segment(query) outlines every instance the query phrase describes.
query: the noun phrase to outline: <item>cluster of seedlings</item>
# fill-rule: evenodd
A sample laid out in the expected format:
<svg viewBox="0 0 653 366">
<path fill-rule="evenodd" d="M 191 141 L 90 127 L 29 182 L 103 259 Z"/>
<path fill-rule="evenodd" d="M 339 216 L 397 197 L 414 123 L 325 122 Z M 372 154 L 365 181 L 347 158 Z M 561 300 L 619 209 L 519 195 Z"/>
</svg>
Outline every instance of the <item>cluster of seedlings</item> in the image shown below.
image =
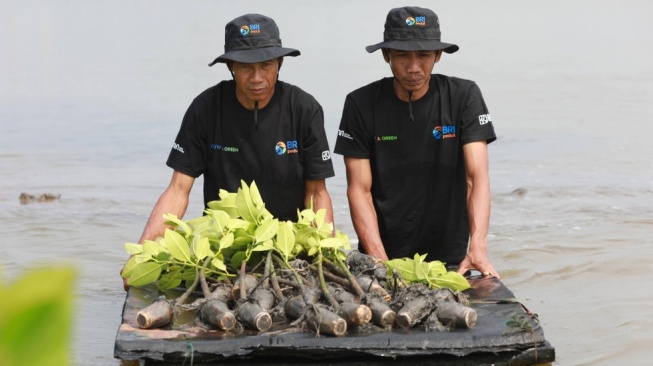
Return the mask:
<svg viewBox="0 0 653 366">
<path fill-rule="evenodd" d="M 243 182 L 237 193 L 220 192 L 220 201 L 210 202 L 204 216 L 184 222 L 171 215 L 167 217 L 171 226 L 162 238 L 139 245 L 126 243 L 126 249 L 132 256 L 122 272 L 130 286 L 142 286 L 156 283 L 161 291 L 185 286 L 185 293 L 172 300 L 162 296 L 136 314 L 135 324 L 145 329 L 169 326 L 180 311 L 195 311 L 195 324 L 208 329 L 236 332 L 248 329 L 260 332 L 294 329 L 313 332 L 319 335 L 344 336 L 352 329 L 362 330 L 423 327 L 427 330 L 445 331 L 455 327 L 472 328 L 477 320 L 476 311 L 468 306 L 461 291 L 469 286 L 466 280 L 455 272 L 447 272 L 441 262 L 424 262 L 425 256 L 384 262 L 349 248 L 349 239 L 340 232 L 334 232 L 331 224 L 325 222 L 323 209 L 316 213 L 309 209 L 299 212 L 297 222 L 280 222 L 266 210 L 254 183 L 249 186 Z M 196 300 L 187 304 L 190 295 L 198 295 Z"/>
</svg>

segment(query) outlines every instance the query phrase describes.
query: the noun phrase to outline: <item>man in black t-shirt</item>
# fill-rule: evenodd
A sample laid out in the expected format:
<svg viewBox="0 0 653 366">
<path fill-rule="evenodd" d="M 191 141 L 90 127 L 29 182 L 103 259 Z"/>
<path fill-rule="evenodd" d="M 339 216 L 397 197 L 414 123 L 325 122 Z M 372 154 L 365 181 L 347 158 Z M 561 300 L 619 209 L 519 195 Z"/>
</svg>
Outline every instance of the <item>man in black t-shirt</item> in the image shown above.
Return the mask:
<svg viewBox="0 0 653 366">
<path fill-rule="evenodd" d="M 268 211 L 281 220 L 297 220 L 297 210 L 307 208 L 312 199 L 314 210 L 326 209 L 326 221 L 333 222 L 332 202 L 324 181 L 334 175 L 330 152 L 324 128 L 323 110 L 318 102 L 309 94 L 297 87 L 277 80 L 284 56 L 297 56 L 301 53 L 295 49 L 282 47 L 277 25 L 271 18 L 258 14 L 248 14 L 230 21 L 225 28 L 225 53 L 208 65 L 225 62 L 234 79 L 223 81 L 203 92 L 195 98 L 187 110 L 166 164 L 174 170 L 170 184 L 157 201 L 139 241 L 152 240 L 163 235 L 165 228 L 163 214 L 171 213 L 182 219 L 188 205 L 189 195 L 195 179 L 204 174 L 204 203 L 218 199 L 219 189 L 236 193 L 243 179 L 248 185 L 255 181 Z"/>
<path fill-rule="evenodd" d="M 452 53 L 458 50 L 458 45 L 441 42 L 438 17 L 432 10 L 415 7 L 391 9 L 386 19 L 384 41 L 366 48 L 370 53 L 380 49 L 393 74 L 393 78 L 384 78 L 354 91 L 346 97 L 335 149 L 336 153 L 344 155 L 348 185 L 348 196 L 353 224 L 359 239 L 359 249 L 382 260 L 427 254 L 427 260 L 440 260 L 450 266 L 458 266 L 459 274 L 475 268 L 487 276 L 498 276 L 487 255 L 487 240 L 490 212 L 490 194 L 487 144 L 496 139 L 490 116 L 478 86 L 472 81 L 431 73 L 443 52 Z"/>
</svg>

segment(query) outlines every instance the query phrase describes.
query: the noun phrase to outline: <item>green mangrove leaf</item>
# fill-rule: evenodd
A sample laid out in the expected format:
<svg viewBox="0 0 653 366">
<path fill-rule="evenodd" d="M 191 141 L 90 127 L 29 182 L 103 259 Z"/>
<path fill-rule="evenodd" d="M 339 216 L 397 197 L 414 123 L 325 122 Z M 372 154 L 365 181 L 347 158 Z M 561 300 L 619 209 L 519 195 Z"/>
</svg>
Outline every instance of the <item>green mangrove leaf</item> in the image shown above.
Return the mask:
<svg viewBox="0 0 653 366">
<path fill-rule="evenodd" d="M 180 272 L 179 276 L 182 281 L 190 281 L 192 282 L 195 278 L 197 274 L 196 270 L 198 269 L 195 267 L 184 267 Z"/>
<path fill-rule="evenodd" d="M 144 254 L 148 255 L 152 257 L 156 257 L 159 253 L 161 250 L 161 248 L 157 241 L 145 240 L 142 246 L 143 250 L 142 254 Z"/>
<path fill-rule="evenodd" d="M 170 214 L 165 214 L 164 213 L 163 218 L 167 220 L 166 224 L 170 224 L 175 225 L 183 231 L 186 236 L 188 236 L 192 234 L 192 230 L 189 225 L 185 222 L 179 219 L 176 215 Z"/>
<path fill-rule="evenodd" d="M 293 231 L 293 225 L 290 221 L 280 222 L 276 237 L 276 243 L 275 247 L 277 251 L 283 255 L 285 259 L 290 258 L 295 244 L 295 235 Z"/>
<path fill-rule="evenodd" d="M 211 217 L 207 214 L 208 215 L 203 215 L 186 221 L 186 222 L 189 226 L 193 228 L 194 233 L 198 231 L 198 230 L 202 231 L 206 229 L 210 226 Z M 208 213 L 209 209 L 204 211 Z"/>
<path fill-rule="evenodd" d="M 430 287 L 435 288 L 446 287 L 456 291 L 461 291 L 470 287 L 466 279 L 461 275 L 454 271 L 447 271 L 442 262 L 439 261 L 425 262 L 426 254 L 422 255 L 416 254 L 413 259 L 405 258 L 389 260 L 384 263 L 388 267 L 389 271 L 393 269 L 397 271 L 407 283 L 422 283 Z"/>
<path fill-rule="evenodd" d="M 137 264 L 148 262 L 152 260 L 153 259 L 151 255 L 146 253 L 142 253 L 140 254 L 134 256 L 134 257 Z"/>
<path fill-rule="evenodd" d="M 130 277 L 134 267 L 138 264 L 135 257 L 131 256 L 127 261 L 122 270 L 121 275 L 124 279 Z"/>
<path fill-rule="evenodd" d="M 407 258 L 399 258 L 386 261 L 385 264 L 390 270 L 394 269 L 400 274 L 405 281 L 410 282 L 408 283 L 417 281 L 417 277 L 414 272 L 415 268 L 414 262 Z"/>
<path fill-rule="evenodd" d="M 232 246 L 234 242 L 234 234 L 230 232 L 229 232 L 220 239 L 219 246 L 219 250 L 221 251 Z"/>
<path fill-rule="evenodd" d="M 143 252 L 143 245 L 139 244 L 131 243 L 126 243 L 124 247 L 126 252 L 131 255 L 135 255 L 140 254 Z"/>
<path fill-rule="evenodd" d="M 202 260 L 208 256 L 213 256 L 210 246 L 209 240 L 206 236 L 201 238 L 196 236 L 193 238 L 193 242 L 191 247 L 194 255 L 198 260 Z"/>
<path fill-rule="evenodd" d="M 228 212 L 217 210 L 211 210 L 211 218 L 212 224 L 211 229 L 216 232 L 223 233 L 231 218 Z"/>
<path fill-rule="evenodd" d="M 264 203 L 257 186 L 255 182 L 253 180 L 250 186 L 250 193 L 253 204 L 256 206 L 259 211 L 264 207 Z"/>
<path fill-rule="evenodd" d="M 208 202 L 207 205 L 209 209 L 216 210 L 220 210 L 226 212 L 231 218 L 235 218 L 239 217 L 236 201 L 237 194 L 228 192 L 224 190 L 220 190 L 219 194 L 220 200 L 212 201 Z"/>
<path fill-rule="evenodd" d="M 220 189 L 219 192 L 219 196 L 220 200 L 225 201 L 233 200 L 234 203 L 235 201 L 236 193 L 232 192 L 229 192 L 223 189 Z"/>
<path fill-rule="evenodd" d="M 236 199 L 236 203 L 238 210 L 238 212 L 243 219 L 251 223 L 258 224 L 258 219 L 259 213 L 252 200 L 249 188 L 245 182 L 241 180 L 241 187 L 238 191 Z"/>
<path fill-rule="evenodd" d="M 310 257 L 315 257 L 319 250 L 319 248 L 315 246 L 308 248 L 308 252 L 307 255 Z"/>
<path fill-rule="evenodd" d="M 161 291 L 166 291 L 178 287 L 182 281 L 180 277 L 180 271 L 173 271 L 162 274 L 160 278 L 158 284 L 158 289 Z"/>
<path fill-rule="evenodd" d="M 316 234 L 315 229 L 315 228 L 311 226 L 307 226 L 302 228 L 298 228 L 295 240 L 298 243 L 303 245 L 307 245 L 308 243 L 309 238 Z"/>
<path fill-rule="evenodd" d="M 256 229 L 255 234 L 255 242 L 263 242 L 272 239 L 276 235 L 279 228 L 279 219 L 273 219 L 261 223 Z"/>
<path fill-rule="evenodd" d="M 322 238 L 327 238 L 332 236 L 333 230 L 333 224 L 331 223 L 324 223 L 319 227 L 318 231 L 318 235 Z"/>
<path fill-rule="evenodd" d="M 315 221 L 318 228 L 324 225 L 326 216 L 326 210 L 324 209 L 320 209 L 316 212 L 315 217 Z"/>
<path fill-rule="evenodd" d="M 155 282 L 159 277 L 162 271 L 163 265 L 153 262 L 148 262 L 144 263 L 141 263 L 137 265 L 132 269 L 131 274 L 128 280 L 128 286 L 140 287 Z"/>
<path fill-rule="evenodd" d="M 299 218 L 297 223 L 299 224 L 310 225 L 314 222 L 316 218 L 316 214 L 315 213 L 312 209 L 305 209 L 301 211 L 300 218 Z"/>
<path fill-rule="evenodd" d="M 190 253 L 190 248 L 188 243 L 186 239 L 180 234 L 175 231 L 166 228 L 164 235 L 165 242 L 169 252 L 176 259 L 180 261 L 189 263 L 191 262 Z"/>
<path fill-rule="evenodd" d="M 227 272 L 227 268 L 224 262 L 224 261 L 217 257 L 212 259 L 211 264 L 217 269 L 225 273 Z"/>
<path fill-rule="evenodd" d="M 453 290 L 458 291 L 463 291 L 471 287 L 470 286 L 466 278 L 460 274 L 454 271 L 450 271 L 436 277 L 430 281 L 431 287 L 439 288 L 442 287 L 447 287 Z"/>
<path fill-rule="evenodd" d="M 227 228 L 232 231 L 237 231 L 235 230 L 241 229 L 245 231 L 249 230 L 251 225 L 248 221 L 241 219 L 230 219 L 227 224 Z"/>
<path fill-rule="evenodd" d="M 436 277 L 443 274 L 447 273 L 447 270 L 444 264 L 440 261 L 435 260 L 437 261 L 428 262 L 429 266 L 429 277 Z"/>
<path fill-rule="evenodd" d="M 158 253 L 155 259 L 158 262 L 169 262 L 170 260 L 170 254 L 167 252 L 162 252 Z"/>
<path fill-rule="evenodd" d="M 239 270 L 242 262 L 246 259 L 246 254 L 244 251 L 240 251 L 233 254 L 231 258 L 231 265 L 235 270 Z"/>
<path fill-rule="evenodd" d="M 325 248 L 340 248 L 344 247 L 344 244 L 339 238 L 333 237 L 329 238 L 328 238 L 320 240 L 319 245 L 320 247 Z"/>
<path fill-rule="evenodd" d="M 257 251 L 257 252 L 273 250 L 274 248 L 273 239 L 269 239 L 263 242 L 259 242 L 252 247 L 252 251 Z"/>
<path fill-rule="evenodd" d="M 347 235 L 344 233 L 340 231 L 337 231 L 336 233 L 336 237 L 340 239 L 343 243 L 343 250 L 347 251 L 351 250 L 351 243 Z"/>
</svg>

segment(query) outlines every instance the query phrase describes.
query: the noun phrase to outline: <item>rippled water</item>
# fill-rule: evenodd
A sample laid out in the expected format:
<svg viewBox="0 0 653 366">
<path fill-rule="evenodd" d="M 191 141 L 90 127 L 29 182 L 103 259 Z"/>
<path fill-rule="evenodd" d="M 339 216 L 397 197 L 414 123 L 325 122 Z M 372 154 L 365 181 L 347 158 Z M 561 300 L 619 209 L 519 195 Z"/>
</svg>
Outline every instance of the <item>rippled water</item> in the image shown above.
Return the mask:
<svg viewBox="0 0 653 366">
<path fill-rule="evenodd" d="M 137 240 L 156 200 L 172 174 L 164 163 L 186 107 L 197 93 L 229 75 L 224 67 L 205 67 L 222 49 L 223 24 L 236 16 L 257 11 L 273 17 L 280 26 L 284 45 L 302 50 L 302 56 L 286 60 L 280 78 L 310 91 L 324 106 L 328 136 L 334 142 L 345 93 L 390 73 L 378 54 L 368 55 L 362 47 L 380 41 L 386 11 L 402 4 L 387 0 L 306 2 L 285 0 L 275 2 L 237 3 L 226 1 L 156 2 L 12 1 L 8 1 L 0 15 L 0 173 L 0 219 L 3 223 L 2 270 L 10 280 L 26 269 L 44 263 L 73 263 L 78 269 L 74 356 L 77 365 L 120 365 L 112 356 L 124 295 L 118 273 L 127 257 L 122 244 Z M 653 284 L 653 166 L 648 135 L 652 118 L 653 70 L 650 44 L 652 3 L 644 1 L 566 1 L 489 3 L 478 1 L 415 4 L 434 8 L 440 15 L 444 40 L 458 44 L 462 50 L 436 64 L 436 72 L 473 79 L 480 85 L 493 117 L 499 140 L 490 145 L 493 207 L 489 244 L 491 256 L 505 283 L 541 320 L 547 338 L 557 350 L 557 365 L 645 365 L 653 355 L 653 319 L 650 290 Z M 347 206 L 342 158 L 335 156 L 337 176 L 328 180 L 339 228 L 354 237 Z M 57 202 L 20 205 L 20 192 L 62 194 Z M 201 214 L 201 189 L 194 190 L 188 216 Z"/>
</svg>

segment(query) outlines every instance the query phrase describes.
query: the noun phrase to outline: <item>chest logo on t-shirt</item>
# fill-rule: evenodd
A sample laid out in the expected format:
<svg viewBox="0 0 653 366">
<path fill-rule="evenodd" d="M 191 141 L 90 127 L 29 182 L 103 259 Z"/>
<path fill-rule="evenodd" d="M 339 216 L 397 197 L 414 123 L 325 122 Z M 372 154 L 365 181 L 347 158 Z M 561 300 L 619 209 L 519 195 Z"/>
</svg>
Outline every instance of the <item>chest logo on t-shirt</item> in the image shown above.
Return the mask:
<svg viewBox="0 0 653 366">
<path fill-rule="evenodd" d="M 291 154 L 295 154 L 298 153 L 298 144 L 296 140 L 290 140 L 285 142 L 281 141 L 278 142 L 275 147 L 275 151 L 277 155 Z"/>
<path fill-rule="evenodd" d="M 378 142 L 387 141 L 393 141 L 398 140 L 398 136 L 394 135 L 385 135 L 381 136 L 376 136 L 375 135 L 374 140 Z"/>
<path fill-rule="evenodd" d="M 438 140 L 450 138 L 454 138 L 456 135 L 456 126 L 454 125 L 444 125 L 442 126 L 437 126 L 433 129 L 432 133 L 434 138 Z"/>
</svg>

